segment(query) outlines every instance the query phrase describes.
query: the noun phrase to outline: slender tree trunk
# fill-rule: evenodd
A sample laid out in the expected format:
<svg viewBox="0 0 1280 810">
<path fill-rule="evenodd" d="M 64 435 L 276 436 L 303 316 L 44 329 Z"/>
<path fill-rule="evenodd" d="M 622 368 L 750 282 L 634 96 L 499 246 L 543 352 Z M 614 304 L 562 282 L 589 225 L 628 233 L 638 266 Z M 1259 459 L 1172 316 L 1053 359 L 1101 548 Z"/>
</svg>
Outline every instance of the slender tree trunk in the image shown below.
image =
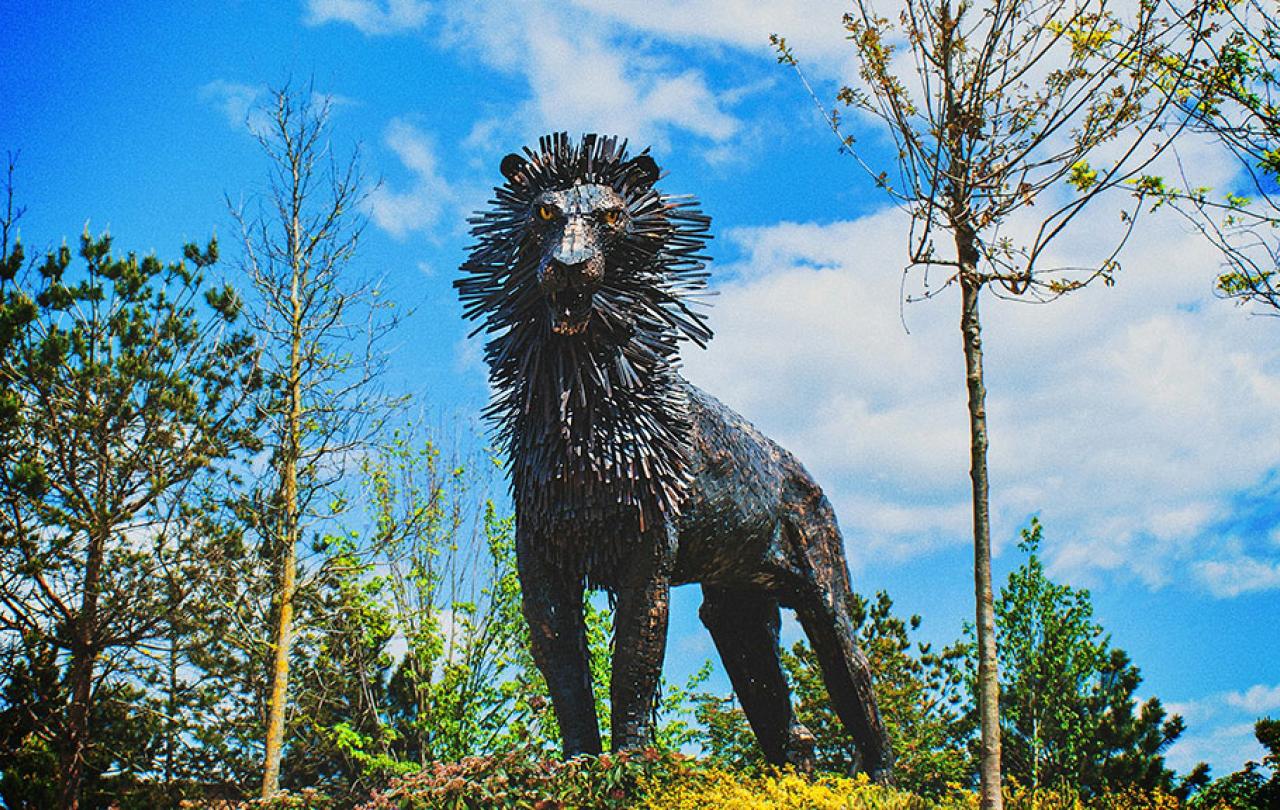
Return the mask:
<svg viewBox="0 0 1280 810">
<path fill-rule="evenodd" d="M 276 626 L 270 697 L 269 701 L 262 798 L 271 798 L 278 790 L 284 737 L 285 715 L 293 616 L 293 601 L 296 588 L 296 544 L 291 537 L 281 538 L 285 546 L 283 553 L 283 569 L 279 593 L 279 608 Z"/>
<path fill-rule="evenodd" d="M 290 408 L 287 416 L 284 458 L 282 466 L 281 501 L 282 516 L 281 537 L 282 570 L 278 594 L 279 608 L 277 616 L 268 716 L 262 798 L 269 798 L 278 791 L 284 736 L 290 654 L 297 572 L 298 494 L 297 478 L 298 442 L 301 420 L 300 386 L 296 370 L 290 382 Z M 295 339 L 291 371 L 298 368 L 298 347 Z"/>
<path fill-rule="evenodd" d="M 965 226 L 956 229 L 956 242 L 962 292 L 961 326 L 965 358 L 971 445 L 971 470 L 974 540 L 974 569 L 978 658 L 978 704 L 981 733 L 980 758 L 980 790 L 982 810 L 1002 810 L 1001 775 L 1001 746 L 999 716 L 999 687 L 992 584 L 987 453 L 988 446 L 979 308 L 980 279 L 977 274 L 978 254 L 975 235 Z"/>
<path fill-rule="evenodd" d="M 169 596 L 170 610 L 168 621 L 169 638 L 166 716 L 165 762 L 163 776 L 166 794 L 175 807 L 178 803 L 178 797 L 175 785 L 177 744 L 180 726 L 178 718 L 179 704 L 178 692 L 179 684 L 179 637 L 177 613 L 171 586 L 171 591 Z"/>
<path fill-rule="evenodd" d="M 269 701 L 262 797 L 269 798 L 278 791 L 284 738 L 289 664 L 297 573 L 297 548 L 299 529 L 298 465 L 301 452 L 303 405 L 302 400 L 302 307 L 301 298 L 302 274 L 299 163 L 295 156 L 292 165 L 293 186 L 292 207 L 288 244 L 291 267 L 291 342 L 288 375 L 288 405 L 282 438 L 281 489 L 281 521 L 282 565 L 270 695 Z"/>
<path fill-rule="evenodd" d="M 90 716 L 94 665 L 96 656 L 96 635 L 98 604 L 107 529 L 96 527 L 91 531 L 86 556 L 81 608 L 75 622 L 71 646 L 68 679 L 71 698 L 66 722 L 65 745 L 61 760 L 62 783 L 61 806 L 65 810 L 77 810 L 80 790 L 83 782 L 85 759 L 90 740 Z"/>
</svg>

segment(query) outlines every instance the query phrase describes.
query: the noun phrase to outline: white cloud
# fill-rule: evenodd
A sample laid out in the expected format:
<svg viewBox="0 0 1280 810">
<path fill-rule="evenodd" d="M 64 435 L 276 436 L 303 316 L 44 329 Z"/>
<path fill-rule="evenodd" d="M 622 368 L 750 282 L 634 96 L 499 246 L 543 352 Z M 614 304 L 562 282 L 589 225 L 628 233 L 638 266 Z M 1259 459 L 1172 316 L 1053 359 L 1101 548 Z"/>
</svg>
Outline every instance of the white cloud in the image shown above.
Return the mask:
<svg viewBox="0 0 1280 810">
<path fill-rule="evenodd" d="M 1167 765 L 1178 772 L 1187 773 L 1200 762 L 1209 762 L 1214 776 L 1224 776 L 1239 769 L 1248 761 L 1260 762 L 1266 751 L 1255 739 L 1252 722 L 1237 722 L 1201 731 L 1191 728 L 1170 747 L 1165 756 Z"/>
<path fill-rule="evenodd" d="M 386 130 L 385 142 L 415 178 L 406 191 L 395 191 L 382 184 L 370 193 L 369 204 L 373 220 L 378 226 L 397 238 L 401 238 L 412 232 L 428 230 L 439 222 L 446 207 L 455 201 L 456 195 L 449 183 L 441 176 L 435 150 L 429 137 L 410 123 L 399 119 L 391 121 Z"/>
<path fill-rule="evenodd" d="M 823 74 L 833 74 L 852 57 L 852 50 L 841 21 L 850 6 L 839 0 L 775 0 L 766 4 L 750 0 L 651 0 L 642 4 L 626 0 L 573 0 L 573 4 L 646 33 L 680 43 L 702 45 L 710 43 L 725 45 L 766 56 L 773 53 L 768 37 L 775 33 L 785 37 L 796 50 L 804 65 L 817 64 Z"/>
<path fill-rule="evenodd" d="M 1023 305 L 984 298 L 984 329 L 995 540 L 1011 538 L 1028 515 L 1039 511 L 1049 530 L 1046 551 L 1059 575 L 1082 577 L 1111 569 L 1159 586 L 1187 571 L 1193 583 L 1221 596 L 1280 586 L 1280 559 L 1248 558 L 1210 529 L 1233 512 L 1233 498 L 1263 482 L 1280 464 L 1280 445 L 1257 438 L 1280 435 L 1280 358 L 1271 321 L 1252 319 L 1209 293 L 1217 258 L 1211 249 L 1174 219 L 1150 218 L 1133 237 L 1116 287 L 1088 289 L 1045 306 Z M 855 221 L 824 225 L 791 223 L 728 233 L 746 258 L 716 272 L 735 277 L 722 285 L 711 316 L 717 335 L 708 352 L 688 352 L 688 374 L 798 454 L 832 495 L 854 557 L 896 559 L 968 540 L 968 430 L 956 291 L 946 290 L 936 300 L 900 307 L 906 216 L 887 210 Z M 1061 255 L 1102 251 L 1115 209 L 1101 207 L 1079 231 L 1089 237 L 1059 246 Z"/>
<path fill-rule="evenodd" d="M 1242 692 L 1220 692 L 1192 701 L 1166 703 L 1165 707 L 1169 714 L 1181 714 L 1188 728 L 1166 753 L 1167 764 L 1179 772 L 1189 772 L 1199 761 L 1209 762 L 1215 776 L 1222 776 L 1239 769 L 1248 761 L 1260 762 L 1266 752 L 1254 735 L 1254 723 L 1257 718 L 1280 707 L 1280 685 L 1257 684 Z"/>
<path fill-rule="evenodd" d="M 734 105 L 761 88 L 761 82 L 714 88 L 702 71 L 689 68 L 687 60 L 659 55 L 656 42 L 702 48 L 731 49 L 760 64 L 772 63 L 769 34 L 781 33 L 800 46 L 805 63 L 822 77 L 853 76 L 852 52 L 840 20 L 847 9 L 836 0 L 823 0 L 817 4 L 793 0 L 764 4 L 735 0 L 662 1 L 640 4 L 622 1 L 561 3 L 535 0 L 514 4 L 489 0 L 446 0 L 433 6 L 419 0 L 308 0 L 306 23 L 345 22 L 372 36 L 420 29 L 434 12 L 440 16 L 439 39 L 496 69 L 524 77 L 529 89 L 528 99 L 475 126 L 476 139 L 488 143 L 487 132 L 498 126 L 527 140 L 554 130 L 609 132 L 624 135 L 637 144 L 665 146 L 671 133 L 678 130 L 706 140 L 701 150 L 709 163 L 724 164 L 739 154 L 730 144 L 749 143 L 753 133 L 733 111 Z"/>
<path fill-rule="evenodd" d="M 1228 598 L 1251 592 L 1280 589 L 1280 562 L 1269 562 L 1241 554 L 1237 554 L 1227 558 L 1201 561 L 1195 564 L 1194 569 L 1196 576 L 1215 596 Z"/>
<path fill-rule="evenodd" d="M 417 0 L 388 0 L 384 3 L 376 0 L 308 0 L 306 22 L 311 25 L 319 25 L 330 22 L 347 22 L 366 35 L 383 35 L 418 29 L 424 24 L 430 13 L 430 4 Z"/>
<path fill-rule="evenodd" d="M 266 94 L 266 88 L 262 85 L 251 85 L 223 80 L 214 80 L 202 86 L 199 91 L 200 98 L 220 110 L 230 125 L 238 129 L 247 127 L 250 131 L 260 131 L 267 122 L 265 113 L 259 106 L 259 100 Z"/>
<path fill-rule="evenodd" d="M 1244 710 L 1253 715 L 1261 715 L 1275 711 L 1280 710 L 1280 684 L 1273 685 L 1257 684 L 1242 692 L 1229 692 L 1225 697 L 1226 702 L 1230 705 Z"/>
<path fill-rule="evenodd" d="M 670 131 L 680 130 L 719 144 L 739 134 L 742 124 L 730 111 L 724 92 L 713 89 L 702 72 L 656 57 L 649 48 L 628 38 L 630 31 L 610 22 L 608 17 L 549 2 L 504 3 L 452 3 L 446 11 L 446 40 L 500 70 L 521 75 L 529 83 L 530 99 L 513 111 L 504 111 L 503 122 L 527 139 L 552 130 L 609 132 L 625 135 L 637 144 L 664 143 Z M 482 121 L 476 132 L 487 129 Z"/>
</svg>

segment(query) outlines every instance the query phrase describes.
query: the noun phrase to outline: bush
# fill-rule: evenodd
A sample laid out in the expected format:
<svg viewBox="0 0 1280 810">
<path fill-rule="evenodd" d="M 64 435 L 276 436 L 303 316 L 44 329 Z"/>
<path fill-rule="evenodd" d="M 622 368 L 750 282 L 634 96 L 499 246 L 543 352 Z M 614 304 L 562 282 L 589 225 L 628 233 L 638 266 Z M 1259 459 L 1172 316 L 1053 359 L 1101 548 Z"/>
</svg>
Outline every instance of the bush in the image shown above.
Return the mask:
<svg viewBox="0 0 1280 810">
<path fill-rule="evenodd" d="M 790 770 L 764 769 L 755 774 L 745 774 L 714 767 L 693 767 L 675 779 L 669 774 L 660 774 L 658 779 L 643 786 L 643 803 L 636 806 L 648 810 L 818 810 L 967 810 L 977 806 L 975 797 L 933 800 L 895 789 L 872 784 L 862 775 L 853 778 L 830 775 L 807 777 Z"/>
<path fill-rule="evenodd" d="M 1186 806 L 1182 801 L 1172 794 L 1159 789 L 1146 789 L 1131 787 L 1101 791 L 1087 800 L 1081 797 L 1080 791 L 1065 787 L 1035 790 L 1025 789 L 1015 784 L 1005 789 L 1005 810 L 1183 810 Z"/>
<path fill-rule="evenodd" d="M 416 773 L 395 779 L 355 810 L 978 810 L 978 797 L 974 792 L 958 790 L 946 797 L 930 797 L 870 783 L 865 776 L 803 775 L 789 769 L 728 767 L 651 749 L 558 761 L 545 759 L 542 751 L 530 748 L 508 753 L 433 764 Z M 1014 784 L 1005 789 L 1006 810 L 1183 810 L 1189 806 L 1169 793 L 1131 788 L 1100 793 L 1086 800 L 1073 788 L 1033 791 Z M 183 804 L 204 810 L 339 810 L 350 805 L 310 790 L 244 803 Z"/>
<path fill-rule="evenodd" d="M 539 751 L 529 749 L 501 755 L 466 758 L 455 763 L 436 763 L 417 773 L 393 781 L 387 790 L 375 792 L 371 799 L 358 810 L 498 810 L 502 808 L 525 810 L 568 810 L 575 807 L 596 810 L 619 810 L 636 806 L 642 786 L 684 771 L 687 766 L 679 755 L 660 753 L 654 750 L 577 757 L 563 762 L 542 759 Z"/>
</svg>

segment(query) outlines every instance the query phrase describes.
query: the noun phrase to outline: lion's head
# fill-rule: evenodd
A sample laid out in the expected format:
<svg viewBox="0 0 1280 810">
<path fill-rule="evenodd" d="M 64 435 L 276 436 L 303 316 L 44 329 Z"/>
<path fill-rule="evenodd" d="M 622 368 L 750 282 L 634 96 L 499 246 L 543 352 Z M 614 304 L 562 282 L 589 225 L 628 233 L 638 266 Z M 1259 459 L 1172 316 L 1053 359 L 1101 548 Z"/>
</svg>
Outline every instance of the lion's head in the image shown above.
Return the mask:
<svg viewBox="0 0 1280 810">
<path fill-rule="evenodd" d="M 543 327 L 537 337 L 585 335 L 607 340 L 636 327 L 703 342 L 711 336 L 700 316 L 688 310 L 687 295 L 705 286 L 703 247 L 709 222 L 688 199 L 667 198 L 654 188 L 660 169 L 646 152 L 630 159 L 617 139 L 588 135 L 575 144 L 563 133 L 540 139 L 539 150 L 506 156 L 500 166 L 507 183 L 496 190 L 491 209 L 472 219 L 477 242 L 457 284 L 469 318 L 481 318 L 483 331 L 496 332 L 515 327 Z"/>
<path fill-rule="evenodd" d="M 550 311 L 553 332 L 564 335 L 578 334 L 585 331 L 594 310 L 594 298 L 605 278 L 608 254 L 616 242 L 626 238 L 629 218 L 625 198 L 611 186 L 598 183 L 586 183 L 563 189 L 549 189 L 536 196 L 533 205 L 533 226 L 538 245 L 537 278 Z M 509 156 L 503 167 L 507 177 L 518 177 L 527 164 L 517 156 Z M 641 171 L 657 170 L 651 158 L 642 156 L 630 162 Z"/>
<path fill-rule="evenodd" d="M 686 478 L 687 406 L 674 381 L 679 344 L 686 339 L 703 345 L 711 336 L 703 313 L 691 308 L 691 298 L 706 286 L 704 249 L 710 222 L 691 199 L 665 196 L 655 188 L 660 169 L 646 152 L 630 158 L 618 139 L 588 135 L 575 143 L 564 133 L 541 138 L 537 149 L 507 156 L 500 165 L 506 183 L 496 188 L 489 208 L 470 219 L 475 243 L 456 283 L 466 317 L 481 321 L 476 331 L 491 335 L 485 349 L 495 395 L 488 411 L 513 461 L 513 481 L 524 518 L 541 509 L 591 513 L 600 503 L 639 511 L 642 522 L 677 509 Z"/>
</svg>

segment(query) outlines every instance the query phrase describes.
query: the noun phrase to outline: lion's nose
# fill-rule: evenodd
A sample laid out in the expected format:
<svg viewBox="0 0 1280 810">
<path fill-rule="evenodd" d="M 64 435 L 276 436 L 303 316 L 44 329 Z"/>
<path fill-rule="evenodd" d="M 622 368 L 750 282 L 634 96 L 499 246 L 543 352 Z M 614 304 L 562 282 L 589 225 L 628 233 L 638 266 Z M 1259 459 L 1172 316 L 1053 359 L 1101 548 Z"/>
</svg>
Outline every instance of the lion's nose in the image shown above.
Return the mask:
<svg viewBox="0 0 1280 810">
<path fill-rule="evenodd" d="M 555 292 L 567 288 L 591 287 L 599 283 L 603 275 L 602 263 L 599 259 L 598 243 L 593 238 L 586 223 L 574 217 L 567 223 L 563 232 L 548 254 L 542 270 L 541 282 L 548 292 Z"/>
<path fill-rule="evenodd" d="M 549 292 L 556 292 L 569 288 L 581 288 L 594 286 L 599 280 L 599 274 L 594 266 L 593 262 L 588 259 L 572 263 L 568 263 L 552 256 L 547 262 L 543 270 L 541 281 L 544 288 Z"/>
</svg>

